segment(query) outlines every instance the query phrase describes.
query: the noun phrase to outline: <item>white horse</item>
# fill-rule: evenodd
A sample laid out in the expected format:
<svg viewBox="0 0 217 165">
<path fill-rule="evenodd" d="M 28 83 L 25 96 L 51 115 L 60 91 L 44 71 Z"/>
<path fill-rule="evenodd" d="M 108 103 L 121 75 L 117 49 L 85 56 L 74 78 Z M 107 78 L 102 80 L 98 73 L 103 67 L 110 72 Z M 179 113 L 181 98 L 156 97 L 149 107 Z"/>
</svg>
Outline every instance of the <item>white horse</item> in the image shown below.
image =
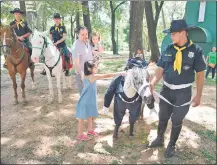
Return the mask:
<svg viewBox="0 0 217 165">
<path fill-rule="evenodd" d="M 63 75 L 63 89 L 66 89 L 66 78 L 67 79 L 68 83 L 69 81 L 68 86 L 70 90 L 72 86 L 71 81 L 71 76 L 67 77 L 65 77 L 63 73 L 62 60 L 60 52 L 57 48 L 52 42 L 46 35 L 47 32 L 39 32 L 35 30 L 31 41 L 32 43 L 32 54 L 31 58 L 33 62 L 39 63 L 43 63 L 44 65 L 44 69 L 45 69 L 49 84 L 49 90 L 50 96 L 48 99 L 48 103 L 52 103 L 54 98 L 53 86 L 52 81 L 52 76 L 55 76 L 57 81 L 58 99 L 58 103 L 62 103 L 61 83 L 61 78 Z"/>
</svg>

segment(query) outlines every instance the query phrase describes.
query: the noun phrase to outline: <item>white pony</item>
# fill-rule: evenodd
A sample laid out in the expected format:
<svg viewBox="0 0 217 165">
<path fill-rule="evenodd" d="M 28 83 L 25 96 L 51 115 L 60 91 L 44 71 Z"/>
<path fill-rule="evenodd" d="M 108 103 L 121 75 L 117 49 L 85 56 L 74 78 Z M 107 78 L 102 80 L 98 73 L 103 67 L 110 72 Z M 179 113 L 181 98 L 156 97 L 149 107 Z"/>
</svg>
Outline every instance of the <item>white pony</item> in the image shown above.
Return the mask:
<svg viewBox="0 0 217 165">
<path fill-rule="evenodd" d="M 48 99 L 48 103 L 52 103 L 54 98 L 53 86 L 52 81 L 52 76 L 55 76 L 57 81 L 58 99 L 58 103 L 62 103 L 61 83 L 61 78 L 63 75 L 63 89 L 66 89 L 66 80 L 64 79 L 68 79 L 68 86 L 70 90 L 72 86 L 71 81 L 71 76 L 67 77 L 65 77 L 63 73 L 62 60 L 60 53 L 60 52 L 57 48 L 47 36 L 46 37 L 47 32 L 39 32 L 35 30 L 31 41 L 32 43 L 32 53 L 31 58 L 33 62 L 39 63 L 43 63 L 44 65 L 44 69 L 45 69 L 49 84 L 49 90 L 50 96 Z"/>
</svg>

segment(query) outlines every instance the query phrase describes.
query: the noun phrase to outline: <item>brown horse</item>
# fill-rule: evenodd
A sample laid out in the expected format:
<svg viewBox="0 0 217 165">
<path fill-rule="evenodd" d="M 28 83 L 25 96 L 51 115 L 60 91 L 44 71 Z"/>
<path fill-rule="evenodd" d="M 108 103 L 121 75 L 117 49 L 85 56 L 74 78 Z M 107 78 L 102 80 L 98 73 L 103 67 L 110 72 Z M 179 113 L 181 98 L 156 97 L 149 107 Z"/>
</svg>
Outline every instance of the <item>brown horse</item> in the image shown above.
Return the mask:
<svg viewBox="0 0 217 165">
<path fill-rule="evenodd" d="M 13 82 L 14 96 L 14 104 L 18 104 L 17 84 L 16 81 L 16 73 L 19 73 L 21 77 L 21 85 L 23 102 L 24 104 L 28 101 L 26 101 L 25 90 L 25 84 L 26 72 L 29 66 L 28 58 L 28 52 L 27 50 L 22 43 L 18 40 L 14 31 L 14 27 L 12 26 L 1 26 L 0 32 L 1 36 L 1 43 L 2 51 L 5 56 L 8 70 L 8 72 Z M 31 68 L 32 88 L 35 88 L 34 81 L 34 68 Z"/>
</svg>

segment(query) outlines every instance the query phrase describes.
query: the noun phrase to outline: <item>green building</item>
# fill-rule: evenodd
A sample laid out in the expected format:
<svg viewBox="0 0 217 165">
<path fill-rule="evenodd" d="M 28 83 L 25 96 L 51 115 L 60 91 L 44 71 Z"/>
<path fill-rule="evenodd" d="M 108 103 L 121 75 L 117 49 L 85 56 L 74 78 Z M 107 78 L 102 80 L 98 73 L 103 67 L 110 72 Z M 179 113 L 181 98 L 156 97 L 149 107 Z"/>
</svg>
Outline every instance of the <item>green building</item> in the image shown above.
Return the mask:
<svg viewBox="0 0 217 165">
<path fill-rule="evenodd" d="M 217 47 L 216 46 L 216 4 L 217 2 L 213 1 L 188 1 L 186 4 L 185 10 L 185 14 L 184 18 L 188 24 L 192 24 L 196 26 L 196 27 L 190 30 L 188 34 L 190 39 L 195 43 L 199 45 L 203 50 L 203 54 L 206 56 L 208 52 L 210 52 L 213 46 Z M 172 41 L 170 37 L 170 33 L 166 35 L 162 42 L 161 49 L 161 51 L 165 50 L 165 49 L 169 43 L 170 44 Z"/>
</svg>

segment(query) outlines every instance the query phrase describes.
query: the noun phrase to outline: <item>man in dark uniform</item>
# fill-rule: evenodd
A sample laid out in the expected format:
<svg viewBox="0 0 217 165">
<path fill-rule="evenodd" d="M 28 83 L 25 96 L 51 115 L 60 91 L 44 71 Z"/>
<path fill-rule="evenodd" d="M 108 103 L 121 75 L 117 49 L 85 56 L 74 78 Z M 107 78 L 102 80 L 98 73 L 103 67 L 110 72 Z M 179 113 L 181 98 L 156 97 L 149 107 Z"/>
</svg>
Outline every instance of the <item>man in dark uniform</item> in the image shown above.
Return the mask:
<svg viewBox="0 0 217 165">
<path fill-rule="evenodd" d="M 27 22 L 22 19 L 22 14 L 25 13 L 18 8 L 16 8 L 12 11 L 9 12 L 15 15 L 14 16 L 15 20 L 10 23 L 10 26 L 12 26 L 16 24 L 16 28 L 15 26 L 14 30 L 17 36 L 17 39 L 21 42 L 23 42 L 24 46 L 28 49 L 29 53 L 29 60 L 30 68 L 34 68 L 34 64 L 31 60 L 31 59 L 30 55 L 31 57 L 32 51 L 31 44 L 29 40 L 29 36 L 30 36 L 32 32 L 30 28 L 28 26 Z M 5 68 L 7 68 L 6 62 L 4 65 Z"/>
<path fill-rule="evenodd" d="M 60 14 L 59 13 L 55 13 L 53 17 L 55 24 L 55 25 L 50 28 L 50 38 L 54 43 L 54 45 L 58 47 L 60 50 L 60 51 L 62 55 L 63 53 L 66 64 L 66 69 L 65 76 L 69 76 L 71 75 L 69 71 L 70 61 L 70 59 L 69 54 L 70 54 L 65 42 L 67 35 L 66 29 L 64 25 L 62 25 L 61 20 Z M 40 74 L 46 75 L 46 73 L 44 69 L 43 72 Z"/>
<path fill-rule="evenodd" d="M 160 99 L 159 106 L 159 121 L 157 133 L 157 138 L 148 146 L 151 147 L 163 146 L 164 140 L 164 134 L 166 130 L 168 121 L 171 116 L 172 124 L 172 128 L 170 136 L 170 140 L 165 152 L 165 157 L 170 157 L 174 155 L 175 151 L 175 145 L 180 133 L 182 126 L 182 122 L 187 113 L 188 113 L 191 102 L 192 90 L 192 84 L 195 80 L 195 71 L 196 75 L 197 92 L 195 96 L 192 101 L 192 106 L 195 107 L 199 105 L 201 100 L 202 92 L 204 81 L 204 77 L 205 63 L 201 49 L 189 39 L 187 33 L 189 29 L 194 27 L 187 25 L 186 20 L 173 20 L 171 23 L 170 29 L 164 31 L 164 33 L 170 33 L 173 44 L 169 45 L 166 49 L 162 54 L 158 62 L 158 68 L 154 77 L 151 82 L 151 88 L 153 92 L 154 87 L 163 75 L 164 84 L 160 93 L 168 102 Z"/>
</svg>

